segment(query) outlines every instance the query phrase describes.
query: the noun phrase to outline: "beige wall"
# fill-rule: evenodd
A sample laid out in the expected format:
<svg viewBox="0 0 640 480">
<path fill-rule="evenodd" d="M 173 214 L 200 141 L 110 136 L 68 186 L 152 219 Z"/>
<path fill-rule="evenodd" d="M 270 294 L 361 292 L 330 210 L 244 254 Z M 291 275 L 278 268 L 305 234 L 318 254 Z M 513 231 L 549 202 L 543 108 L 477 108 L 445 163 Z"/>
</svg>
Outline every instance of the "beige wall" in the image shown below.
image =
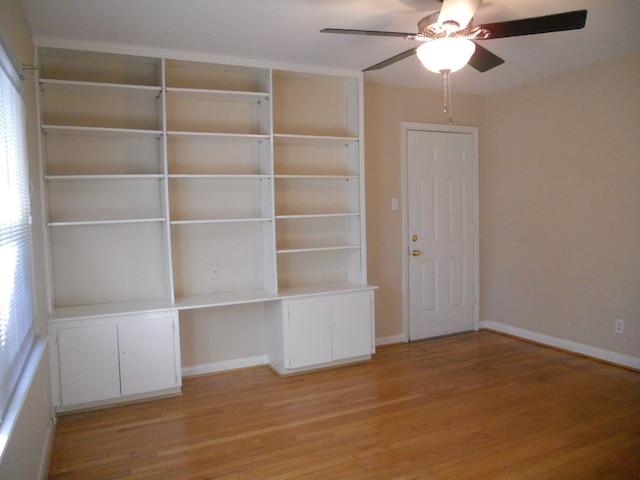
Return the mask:
<svg viewBox="0 0 640 480">
<path fill-rule="evenodd" d="M 480 319 L 494 322 L 638 358 L 640 354 L 640 89 L 640 53 L 607 61 L 487 97 L 453 94 L 455 124 L 479 126 L 480 233 Z M 401 198 L 401 121 L 446 123 L 440 92 L 365 83 L 365 144 L 369 282 L 380 286 L 376 296 L 376 325 L 378 341 L 397 340 L 402 337 L 402 211 L 391 211 L 391 198 Z M 625 335 L 614 334 L 614 318 L 625 320 Z"/>
<path fill-rule="evenodd" d="M 50 419 L 52 412 L 48 359 L 46 350 L 39 361 L 34 362 L 31 380 L 17 421 L 0 462 L 0 479 L 36 479 L 46 466 L 49 436 L 52 432 Z M 44 276 L 44 252 L 40 202 L 38 155 L 37 146 L 37 123 L 35 101 L 35 72 L 26 70 L 24 82 L 30 174 L 33 187 L 32 202 L 32 211 L 34 230 L 34 251 L 37 329 L 39 333 L 45 333 L 46 303 Z M 0 34 L 18 63 L 33 64 L 33 49 L 30 32 L 19 0 L 0 0 Z"/>
<path fill-rule="evenodd" d="M 448 124 L 448 115 L 443 113 L 443 92 L 389 86 L 365 82 L 364 90 L 366 197 L 368 269 L 368 283 L 380 286 L 376 293 L 376 335 L 378 342 L 401 341 L 403 336 L 402 299 L 402 210 L 392 211 L 391 206 L 392 198 L 401 199 L 401 121 L 443 124 Z M 452 111 L 455 125 L 479 126 L 480 145 L 483 137 L 484 97 L 474 95 L 454 94 Z"/>
<path fill-rule="evenodd" d="M 487 97 L 483 155 L 480 165 L 481 320 L 489 320 L 640 358 L 640 53 L 597 64 L 512 90 Z M 625 320 L 625 335 L 614 334 L 614 317 Z"/>
</svg>

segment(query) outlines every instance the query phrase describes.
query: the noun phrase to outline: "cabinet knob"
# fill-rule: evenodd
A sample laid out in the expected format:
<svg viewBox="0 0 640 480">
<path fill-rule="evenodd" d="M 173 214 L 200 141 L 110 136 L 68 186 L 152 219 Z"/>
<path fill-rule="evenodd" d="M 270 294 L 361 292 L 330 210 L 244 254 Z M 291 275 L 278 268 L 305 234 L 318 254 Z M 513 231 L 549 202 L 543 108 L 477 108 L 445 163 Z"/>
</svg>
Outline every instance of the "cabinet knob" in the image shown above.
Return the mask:
<svg viewBox="0 0 640 480">
<path fill-rule="evenodd" d="M 418 249 L 414 249 L 412 252 L 412 256 L 416 256 L 414 257 L 420 256 L 422 252 Z"/>
</svg>

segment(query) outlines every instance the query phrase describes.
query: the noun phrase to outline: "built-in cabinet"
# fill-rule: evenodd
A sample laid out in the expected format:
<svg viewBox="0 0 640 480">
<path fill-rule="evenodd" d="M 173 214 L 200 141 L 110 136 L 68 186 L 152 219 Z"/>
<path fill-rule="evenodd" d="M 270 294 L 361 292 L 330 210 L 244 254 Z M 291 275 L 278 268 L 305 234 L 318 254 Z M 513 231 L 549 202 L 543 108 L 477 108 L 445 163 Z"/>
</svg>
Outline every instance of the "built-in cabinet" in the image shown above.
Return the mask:
<svg viewBox="0 0 640 480">
<path fill-rule="evenodd" d="M 54 402 L 61 407 L 142 393 L 126 386 L 127 359 L 122 352 L 113 359 L 114 346 L 128 342 L 127 325 L 141 325 L 135 316 L 255 302 L 269 303 L 269 325 L 277 318 L 284 322 L 282 343 L 291 352 L 308 341 L 302 333 L 331 324 L 331 353 L 314 360 L 295 357 L 280 372 L 370 355 L 373 343 L 373 287 L 367 285 L 364 219 L 361 76 L 327 75 L 180 60 L 45 48 L 39 48 L 39 106 L 43 178 L 46 188 L 50 314 L 51 331 L 57 340 L 51 359 L 54 367 Z M 338 314 L 342 300 L 358 303 L 364 294 L 370 300 L 355 316 Z M 366 354 L 361 346 L 340 350 L 341 331 L 348 331 L 351 339 L 366 338 Z M 121 383 L 95 380 L 108 377 L 117 362 Z M 155 355 L 142 348 L 134 361 L 143 365 Z M 146 392 L 166 390 L 166 385 L 139 383 Z M 292 312 L 296 323 L 287 323 L 283 312 Z M 174 328 L 172 345 L 179 340 L 179 329 Z M 77 363 L 83 363 L 89 369 L 77 371 Z M 100 384 L 84 389 L 92 380 Z"/>
<path fill-rule="evenodd" d="M 334 365 L 347 361 L 351 362 L 360 359 L 368 359 L 375 349 L 373 324 L 374 310 L 373 291 L 363 291 L 359 293 L 325 295 L 287 300 L 271 305 L 268 309 L 267 328 L 269 355 L 272 368 L 281 374 L 293 373 L 324 365 Z"/>
<path fill-rule="evenodd" d="M 53 383 L 54 397 L 58 399 L 59 410 L 82 406 L 88 406 L 110 400 L 133 399 L 147 396 L 149 392 L 169 394 L 178 392 L 181 384 L 180 359 L 180 347 L 177 333 L 178 319 L 176 310 L 161 313 L 129 315 L 111 317 L 57 321 L 50 324 L 49 332 L 54 344 L 50 350 L 52 358 L 52 376 L 60 380 Z"/>
</svg>

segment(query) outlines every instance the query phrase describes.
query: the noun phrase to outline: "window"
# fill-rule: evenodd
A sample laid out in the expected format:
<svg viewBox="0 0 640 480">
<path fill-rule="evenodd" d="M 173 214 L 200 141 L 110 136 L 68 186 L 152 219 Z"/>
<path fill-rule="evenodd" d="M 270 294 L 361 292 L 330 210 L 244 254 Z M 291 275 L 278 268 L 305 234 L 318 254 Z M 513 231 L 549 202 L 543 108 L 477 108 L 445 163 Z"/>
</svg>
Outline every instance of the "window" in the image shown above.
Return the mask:
<svg viewBox="0 0 640 480">
<path fill-rule="evenodd" d="M 25 142 L 24 104 L 21 95 L 21 80 L 5 48 L 0 41 L 0 424 L 3 419 L 34 341 L 31 284 L 31 236 L 28 169 Z"/>
</svg>

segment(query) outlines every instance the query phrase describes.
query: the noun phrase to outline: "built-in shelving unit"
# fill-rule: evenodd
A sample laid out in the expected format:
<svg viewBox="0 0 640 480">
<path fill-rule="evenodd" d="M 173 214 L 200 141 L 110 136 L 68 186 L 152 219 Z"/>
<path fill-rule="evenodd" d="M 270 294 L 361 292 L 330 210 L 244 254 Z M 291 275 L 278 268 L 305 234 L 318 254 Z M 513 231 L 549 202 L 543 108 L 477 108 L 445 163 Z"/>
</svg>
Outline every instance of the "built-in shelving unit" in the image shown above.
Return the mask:
<svg viewBox="0 0 640 480">
<path fill-rule="evenodd" d="M 331 302 L 334 295 L 347 296 L 374 288 L 366 285 L 362 141 L 361 76 L 323 75 L 253 67 L 39 47 L 41 149 L 47 208 L 46 220 L 49 248 L 50 320 L 57 333 L 78 323 L 111 322 L 110 317 L 156 315 L 167 309 L 175 311 L 309 298 Z"/>
<path fill-rule="evenodd" d="M 366 283 L 363 242 L 362 195 L 362 154 L 359 140 L 360 126 L 359 79 L 276 71 L 274 75 L 274 165 L 278 274 L 279 288 L 290 288 L 299 285 L 328 284 L 337 282 L 359 284 Z"/>
<path fill-rule="evenodd" d="M 166 60 L 167 126 L 169 195 L 175 296 L 179 303 L 192 304 L 205 296 L 252 291 L 275 291 L 272 245 L 274 236 L 273 229 L 271 142 L 270 71 L 266 69 Z"/>
<path fill-rule="evenodd" d="M 87 306 L 168 299 L 170 282 L 165 247 L 168 243 L 166 227 L 167 215 L 163 205 L 165 182 L 162 121 L 161 61 L 147 58 L 72 52 L 53 49 L 40 49 L 39 56 L 40 115 L 42 127 L 43 167 L 48 203 L 47 223 L 50 246 L 51 297 L 53 309 L 79 307 L 86 311 Z"/>
</svg>

